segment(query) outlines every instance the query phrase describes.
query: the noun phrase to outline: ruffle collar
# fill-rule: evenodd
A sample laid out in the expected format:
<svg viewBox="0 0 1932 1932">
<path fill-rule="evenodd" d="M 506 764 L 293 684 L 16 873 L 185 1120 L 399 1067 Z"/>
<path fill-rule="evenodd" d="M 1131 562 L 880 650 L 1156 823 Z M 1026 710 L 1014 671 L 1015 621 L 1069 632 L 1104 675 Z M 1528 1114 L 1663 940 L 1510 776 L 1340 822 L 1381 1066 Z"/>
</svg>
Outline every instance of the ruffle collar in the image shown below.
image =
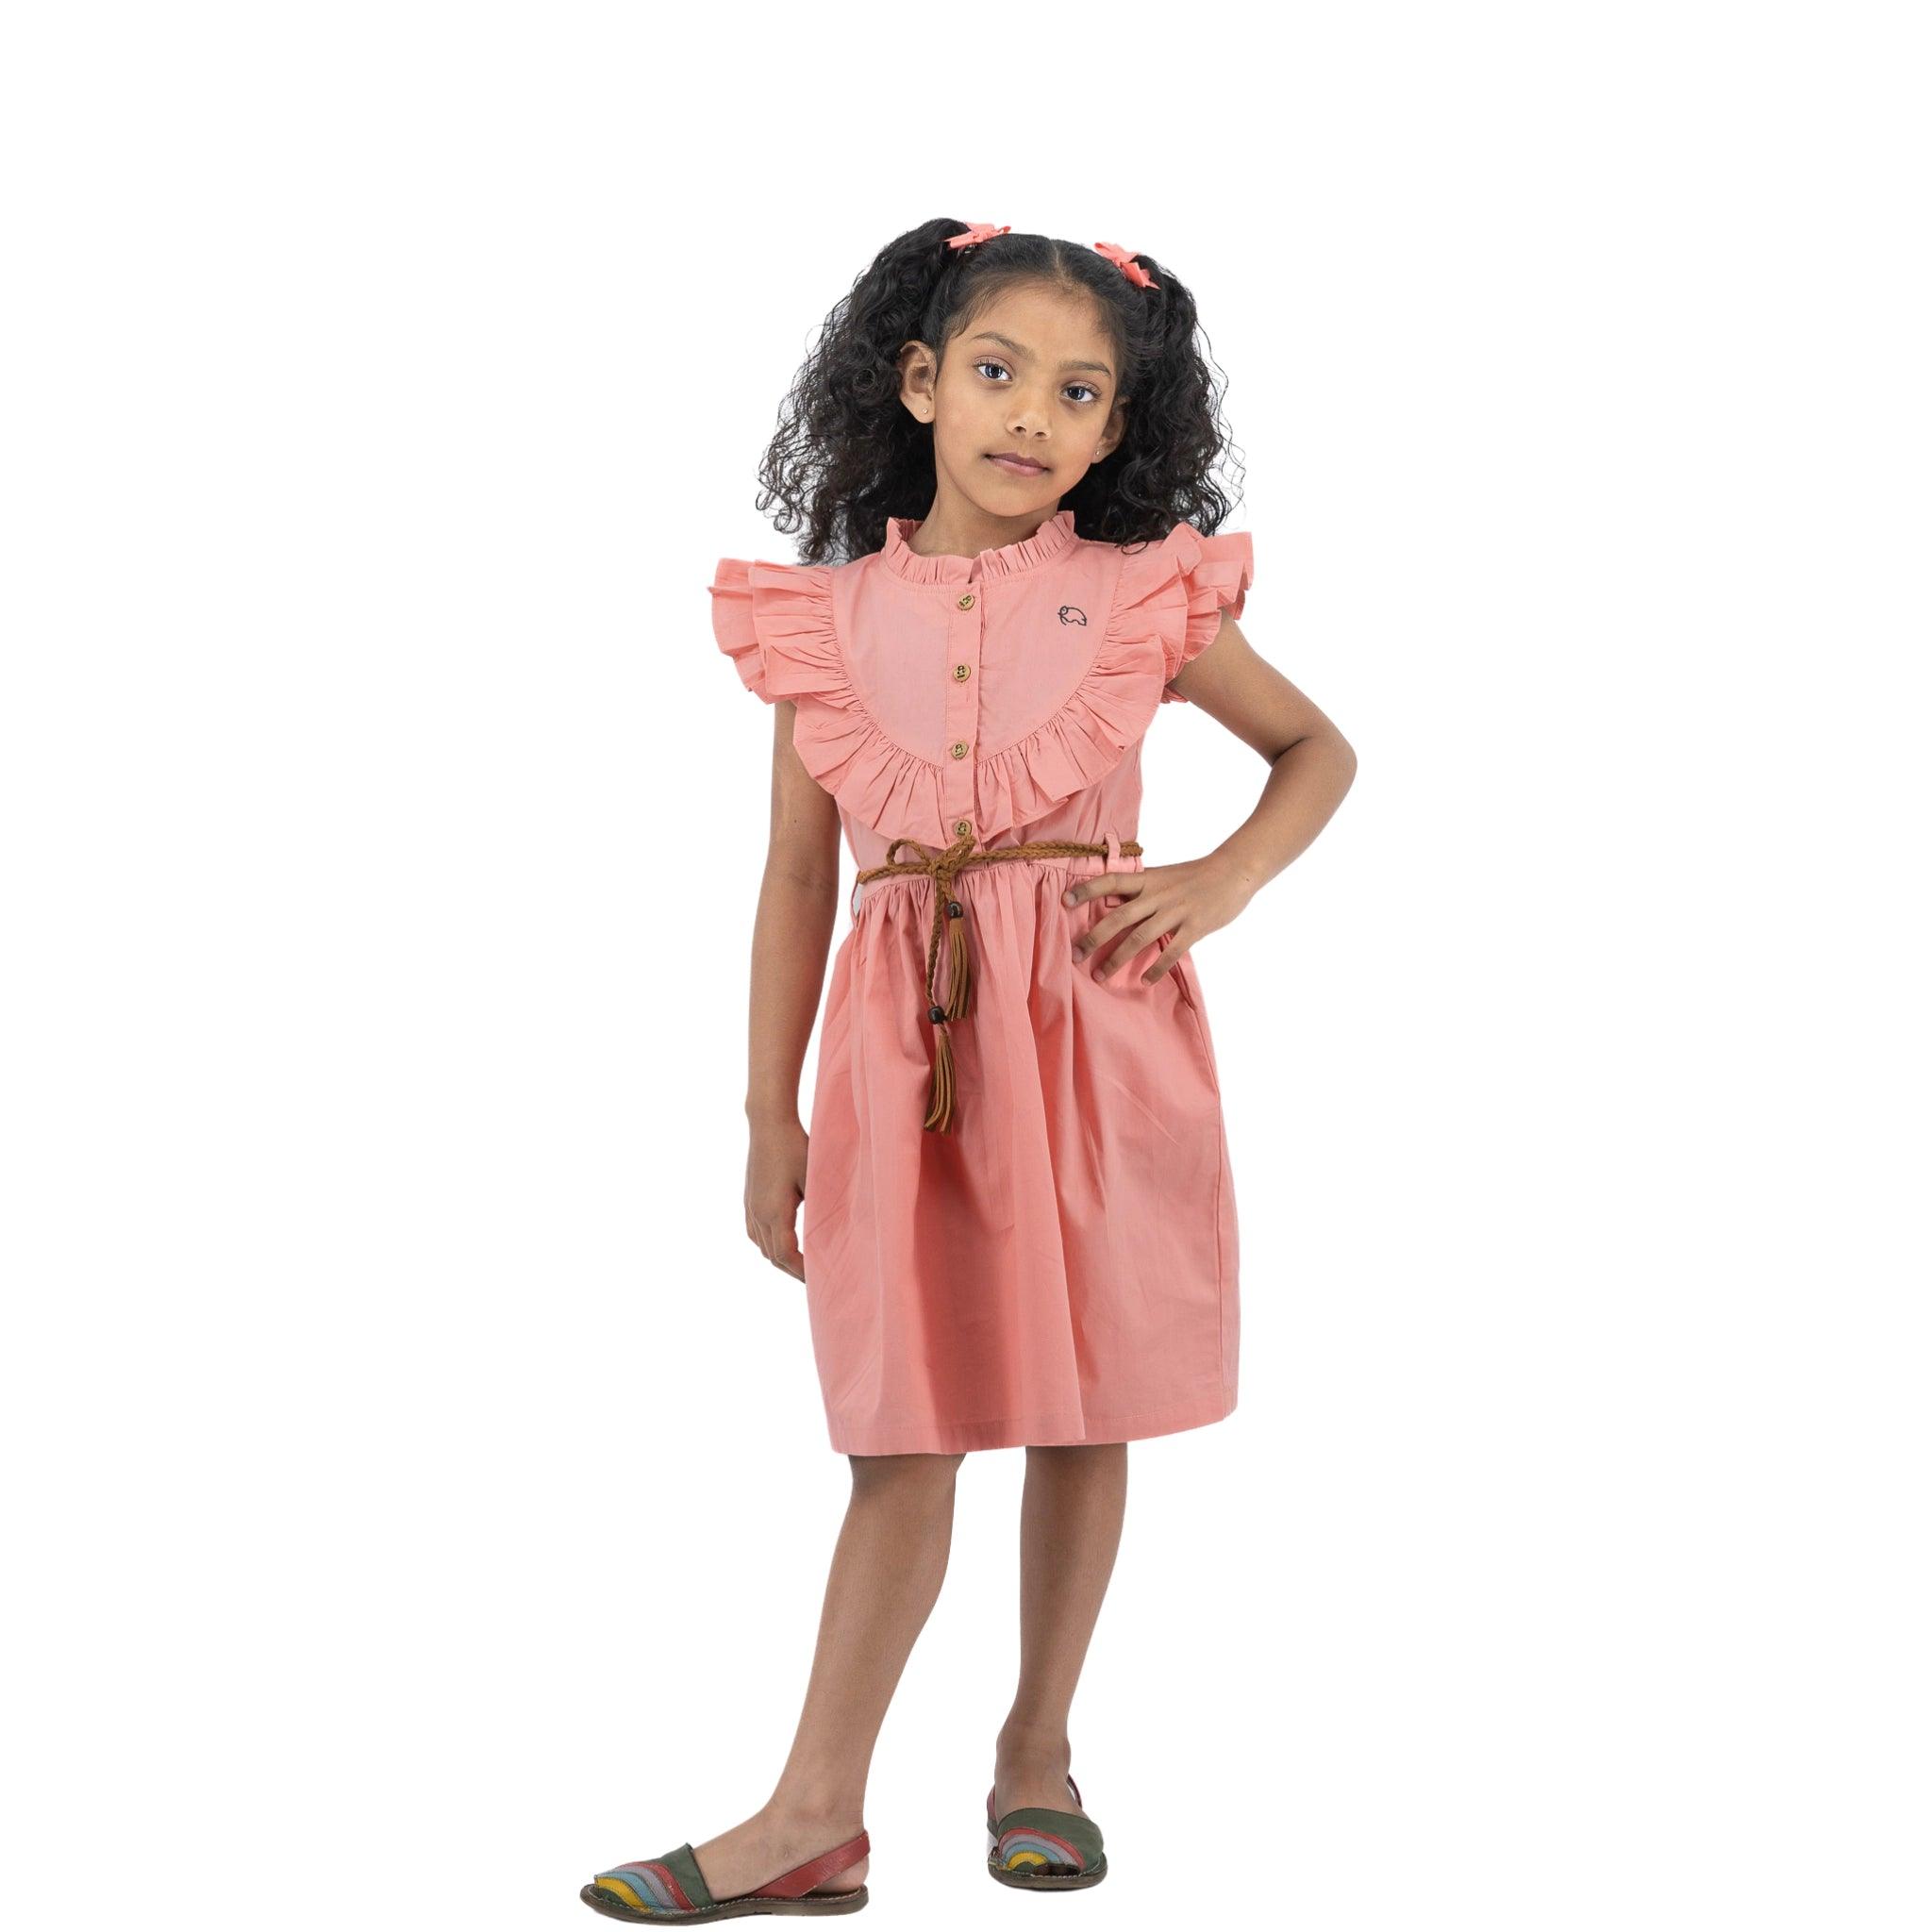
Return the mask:
<svg viewBox="0 0 1932 1932">
<path fill-rule="evenodd" d="M 1039 567 L 1064 554 L 1076 543 L 1074 510 L 1058 511 L 1027 538 L 968 557 L 946 554 L 922 555 L 910 549 L 908 540 L 924 519 L 888 518 L 880 558 L 884 567 L 906 581 L 921 584 L 945 584 L 966 581 L 976 573 L 982 579 L 996 580 Z"/>
</svg>

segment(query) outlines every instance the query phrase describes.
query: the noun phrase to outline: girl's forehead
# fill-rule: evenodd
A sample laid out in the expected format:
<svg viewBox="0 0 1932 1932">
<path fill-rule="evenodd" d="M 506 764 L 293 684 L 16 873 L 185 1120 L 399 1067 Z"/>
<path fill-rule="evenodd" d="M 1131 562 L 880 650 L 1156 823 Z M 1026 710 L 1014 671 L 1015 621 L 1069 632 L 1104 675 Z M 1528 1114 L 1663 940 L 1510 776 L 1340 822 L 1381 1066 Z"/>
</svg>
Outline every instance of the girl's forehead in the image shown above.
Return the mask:
<svg viewBox="0 0 1932 1932">
<path fill-rule="evenodd" d="M 1041 284 L 1030 284 L 991 296 L 963 325 L 958 340 L 976 344 L 983 341 L 1005 348 L 1010 354 L 1058 362 L 1083 360 L 1110 370 L 1113 365 L 1113 345 L 1093 300 L 1083 292 Z"/>
</svg>

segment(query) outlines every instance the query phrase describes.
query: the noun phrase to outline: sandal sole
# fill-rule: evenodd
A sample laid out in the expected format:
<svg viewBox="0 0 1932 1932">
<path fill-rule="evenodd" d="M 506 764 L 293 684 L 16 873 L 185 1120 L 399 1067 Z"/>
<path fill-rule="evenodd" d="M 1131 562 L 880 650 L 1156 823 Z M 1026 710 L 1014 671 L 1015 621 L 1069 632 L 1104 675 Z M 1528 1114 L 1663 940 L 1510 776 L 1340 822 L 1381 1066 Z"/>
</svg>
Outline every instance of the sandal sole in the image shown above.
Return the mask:
<svg viewBox="0 0 1932 1932">
<path fill-rule="evenodd" d="M 615 1895 L 586 1883 L 579 1894 L 583 1902 L 606 1916 L 632 1923 L 653 1924 L 688 1923 L 753 1915 L 824 1916 L 849 1914 L 865 1907 L 869 1900 L 868 1887 L 861 1885 L 851 1891 L 833 1894 L 808 1894 L 796 1899 L 765 1899 L 751 1897 L 719 1902 L 709 1907 L 685 1911 L 646 1912 L 630 1907 Z"/>
<path fill-rule="evenodd" d="M 1104 1863 L 1093 1871 L 1075 1874 L 1052 1874 L 1029 1877 L 1007 1871 L 989 1860 L 987 1867 L 990 1874 L 997 1881 L 1013 1889 L 1035 1890 L 1053 1890 L 1089 1888 L 1103 1881 L 1107 1875 L 1108 1868 Z"/>
</svg>

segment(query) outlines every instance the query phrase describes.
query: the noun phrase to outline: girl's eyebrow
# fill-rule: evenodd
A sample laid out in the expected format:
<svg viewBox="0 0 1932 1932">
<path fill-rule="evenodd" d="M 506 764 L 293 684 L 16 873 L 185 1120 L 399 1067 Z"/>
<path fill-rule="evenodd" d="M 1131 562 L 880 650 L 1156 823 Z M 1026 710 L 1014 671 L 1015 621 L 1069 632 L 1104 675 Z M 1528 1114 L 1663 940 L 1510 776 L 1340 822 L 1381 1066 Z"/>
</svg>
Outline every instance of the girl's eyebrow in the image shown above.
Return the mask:
<svg viewBox="0 0 1932 1932">
<path fill-rule="evenodd" d="M 974 336 L 973 341 L 988 340 L 997 342 L 1020 358 L 1030 359 L 1031 352 L 1017 342 L 995 332 L 983 331 Z M 1068 360 L 1061 365 L 1063 370 L 1082 370 L 1096 371 L 1111 378 L 1112 372 L 1105 362 Z"/>
</svg>

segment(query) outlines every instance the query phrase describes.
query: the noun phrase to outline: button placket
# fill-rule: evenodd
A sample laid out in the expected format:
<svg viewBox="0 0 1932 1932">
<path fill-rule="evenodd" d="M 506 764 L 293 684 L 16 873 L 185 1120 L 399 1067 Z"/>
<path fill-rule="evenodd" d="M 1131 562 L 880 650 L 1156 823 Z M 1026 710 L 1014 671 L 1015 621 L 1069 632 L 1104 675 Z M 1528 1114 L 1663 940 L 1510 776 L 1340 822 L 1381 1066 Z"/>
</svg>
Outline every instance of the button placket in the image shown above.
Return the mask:
<svg viewBox="0 0 1932 1932">
<path fill-rule="evenodd" d="M 950 613 L 944 712 L 946 739 L 940 763 L 941 810 L 955 836 L 962 836 L 962 829 L 974 830 L 974 769 L 979 708 L 977 677 L 983 631 L 984 586 L 976 577 L 965 585 L 949 588 Z"/>
</svg>

